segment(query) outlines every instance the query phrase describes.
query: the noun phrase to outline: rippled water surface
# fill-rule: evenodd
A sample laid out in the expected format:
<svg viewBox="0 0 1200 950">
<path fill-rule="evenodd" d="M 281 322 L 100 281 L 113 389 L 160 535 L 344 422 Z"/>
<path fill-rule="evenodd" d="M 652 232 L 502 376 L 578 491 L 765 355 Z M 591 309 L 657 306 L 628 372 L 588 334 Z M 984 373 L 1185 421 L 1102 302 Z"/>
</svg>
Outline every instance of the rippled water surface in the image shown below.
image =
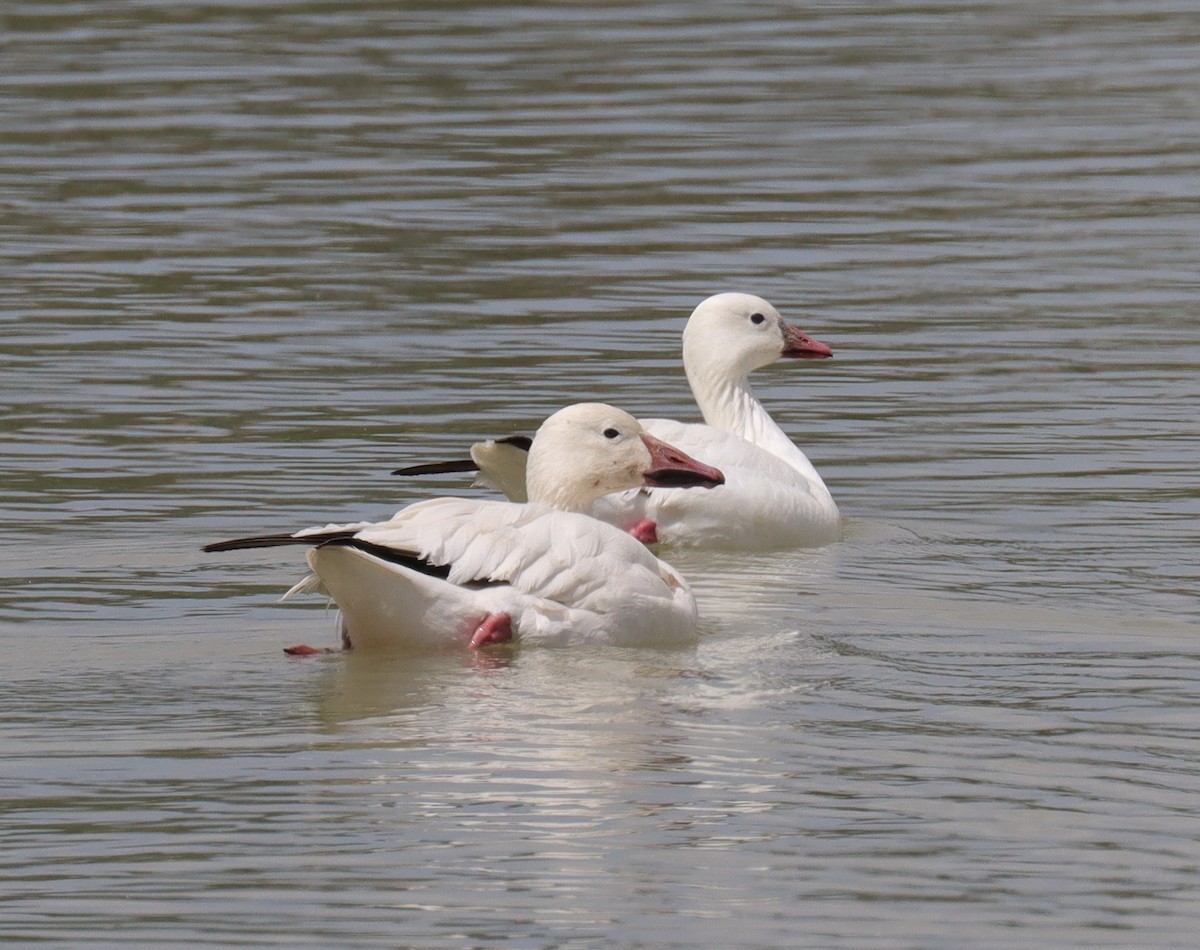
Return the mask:
<svg viewBox="0 0 1200 950">
<path fill-rule="evenodd" d="M 0 940 L 56 946 L 945 947 L 1192 946 L 1199 921 L 1200 492 L 1196 480 L 1200 397 L 1200 13 L 1183 0 L 1061 3 L 432 4 L 123 0 L 101 4 L 12 1 L 4 7 L 0 110 L 3 440 L 0 740 Z M 301 573 L 297 551 L 202 556 L 199 545 L 219 537 L 384 515 L 419 496 L 470 490 L 455 476 L 414 484 L 387 477 L 395 465 L 454 454 L 475 437 L 526 430 L 564 402 L 600 398 L 646 414 L 695 417 L 677 359 L 685 315 L 705 295 L 730 288 L 758 292 L 835 351 L 834 361 L 772 367 L 755 377 L 759 395 L 820 468 L 847 517 L 846 540 L 823 549 L 749 557 L 678 554 L 706 615 L 700 644 L 686 650 L 520 650 L 496 655 L 286 660 L 279 648 L 294 641 L 333 642 L 333 615 L 320 604 L 272 603 Z"/>
</svg>

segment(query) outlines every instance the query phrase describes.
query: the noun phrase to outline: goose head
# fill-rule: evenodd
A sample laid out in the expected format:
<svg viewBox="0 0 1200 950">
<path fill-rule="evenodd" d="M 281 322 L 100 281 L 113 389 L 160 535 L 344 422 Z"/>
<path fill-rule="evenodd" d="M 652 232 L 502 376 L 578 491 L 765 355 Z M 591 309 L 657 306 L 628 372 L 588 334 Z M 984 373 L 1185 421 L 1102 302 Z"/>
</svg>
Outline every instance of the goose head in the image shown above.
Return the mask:
<svg viewBox="0 0 1200 950">
<path fill-rule="evenodd" d="M 604 404 L 589 403 L 572 405 L 551 415 L 536 432 L 529 453 L 526 480 L 529 500 L 569 511 L 583 511 L 596 499 L 611 492 L 642 486 L 661 487 L 715 486 L 725 482 L 722 472 L 694 459 L 670 445 L 649 435 L 634 417 L 623 411 Z"/>
<path fill-rule="evenodd" d="M 689 377 L 733 380 L 745 378 L 750 372 L 781 359 L 823 359 L 834 355 L 829 347 L 803 333 L 785 321 L 770 303 L 757 296 L 741 293 L 723 293 L 708 298 L 699 304 L 690 317 L 683 334 L 683 360 Z"/>
</svg>

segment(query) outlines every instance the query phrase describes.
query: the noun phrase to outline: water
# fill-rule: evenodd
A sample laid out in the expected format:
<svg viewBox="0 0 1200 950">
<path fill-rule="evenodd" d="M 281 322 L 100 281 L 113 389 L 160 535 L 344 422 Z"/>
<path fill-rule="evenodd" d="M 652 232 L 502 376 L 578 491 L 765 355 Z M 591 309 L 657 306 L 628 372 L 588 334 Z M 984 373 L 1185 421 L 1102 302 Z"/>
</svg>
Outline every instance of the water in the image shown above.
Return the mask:
<svg viewBox="0 0 1200 950">
<path fill-rule="evenodd" d="M 1200 21 L 1191 3 L 585 5 L 14 2 L 5 7 L 0 137 L 3 268 L 4 532 L 0 939 L 47 946 L 737 947 L 1191 946 L 1197 925 L 1200 655 L 1197 456 Z M 282 645 L 333 641 L 332 616 L 318 604 L 272 605 L 301 571 L 295 551 L 204 557 L 199 544 L 221 537 L 386 514 L 408 500 L 467 488 L 457 479 L 400 484 L 390 467 L 454 453 L 475 437 L 525 430 L 568 400 L 602 398 L 643 414 L 692 416 L 678 361 L 678 331 L 696 301 L 722 289 L 754 290 L 836 351 L 835 361 L 765 370 L 757 390 L 824 473 L 848 519 L 846 541 L 821 550 L 740 559 L 692 552 L 676 557 L 702 599 L 705 635 L 694 649 L 286 661 Z"/>
</svg>

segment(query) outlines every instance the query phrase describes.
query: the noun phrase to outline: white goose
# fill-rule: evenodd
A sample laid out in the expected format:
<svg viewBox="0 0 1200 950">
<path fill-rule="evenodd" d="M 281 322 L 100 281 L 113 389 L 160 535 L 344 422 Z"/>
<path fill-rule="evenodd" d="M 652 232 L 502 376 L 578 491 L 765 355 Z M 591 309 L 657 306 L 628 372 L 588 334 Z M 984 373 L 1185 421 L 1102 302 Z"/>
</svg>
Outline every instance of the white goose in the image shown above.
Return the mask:
<svg viewBox="0 0 1200 950">
<path fill-rule="evenodd" d="M 591 513 L 644 541 L 735 550 L 771 550 L 827 544 L 841 537 L 841 515 L 826 485 L 810 461 L 774 421 L 751 390 L 747 376 L 754 370 L 783 359 L 820 359 L 832 356 L 831 349 L 788 324 L 768 301 L 750 294 L 722 293 L 704 300 L 693 312 L 683 332 L 683 363 L 688 380 L 706 424 L 688 424 L 666 419 L 642 420 L 647 432 L 719 467 L 727 478 L 723 486 L 709 492 L 687 489 L 637 489 L 599 498 L 591 507 Z M 479 469 L 479 482 L 498 489 L 511 499 L 521 500 L 527 439 L 513 437 L 472 445 L 472 460 L 411 466 L 395 474 L 425 474 Z"/>
<path fill-rule="evenodd" d="M 629 535 L 581 513 L 601 494 L 637 485 L 719 485 L 723 474 L 646 433 L 635 418 L 609 405 L 580 404 L 555 412 L 538 430 L 527 456 L 527 503 L 443 497 L 413 504 L 385 522 L 332 525 L 281 535 L 237 539 L 206 545 L 206 552 L 291 544 L 308 544 L 307 561 L 313 573 L 289 592 L 325 591 L 341 608 L 344 645 L 358 650 L 463 645 L 474 647 L 511 640 L 541 643 L 598 642 L 628 645 L 677 642 L 695 636 L 696 602 L 682 577 Z"/>
</svg>

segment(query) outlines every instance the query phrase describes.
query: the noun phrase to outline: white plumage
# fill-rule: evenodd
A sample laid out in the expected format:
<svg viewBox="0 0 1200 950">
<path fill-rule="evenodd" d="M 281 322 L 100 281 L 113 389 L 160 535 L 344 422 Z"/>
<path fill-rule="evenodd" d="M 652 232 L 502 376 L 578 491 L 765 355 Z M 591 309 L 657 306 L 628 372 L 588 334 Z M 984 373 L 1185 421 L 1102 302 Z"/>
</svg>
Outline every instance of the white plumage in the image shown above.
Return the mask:
<svg viewBox="0 0 1200 950">
<path fill-rule="evenodd" d="M 632 485 L 679 481 L 700 485 L 719 484 L 722 474 L 646 434 L 634 417 L 606 405 L 582 404 L 559 411 L 545 422 L 532 442 L 527 473 L 529 504 L 445 497 L 410 505 L 385 522 L 330 525 L 289 534 L 241 539 L 209 545 L 206 550 L 219 551 L 284 544 L 309 544 L 307 559 L 313 573 L 288 593 L 322 590 L 338 602 L 347 646 L 371 650 L 459 644 L 475 646 L 512 639 L 549 644 L 600 642 L 629 645 L 678 642 L 695 636 L 696 604 L 682 577 L 629 535 L 579 512 L 600 494 Z"/>
<path fill-rule="evenodd" d="M 683 363 L 691 388 L 705 422 L 689 424 L 666 419 L 641 420 L 646 431 L 723 470 L 726 484 L 710 491 L 685 488 L 639 488 L 600 498 L 589 509 L 594 516 L 643 538 L 667 544 L 735 550 L 761 551 L 827 544 L 841 537 L 841 513 L 820 475 L 805 455 L 780 428 L 752 392 L 747 378 L 752 371 L 782 359 L 818 359 L 832 356 L 830 348 L 788 325 L 768 301 L 749 294 L 726 293 L 707 298 L 692 312 L 683 334 Z M 524 452 L 516 445 L 503 440 L 478 443 L 471 448 L 472 461 L 479 470 L 479 482 L 501 490 L 510 500 L 522 500 Z M 428 465 L 399 470 L 406 474 L 461 470 L 465 463 L 448 463 L 448 467 Z"/>
<path fill-rule="evenodd" d="M 391 550 L 415 551 L 421 560 L 450 568 L 445 580 L 392 563 L 370 552 L 339 545 L 318 546 L 308 551 L 308 564 L 341 609 L 349 641 L 355 649 L 375 649 L 416 644 L 429 646 L 459 641 L 466 645 L 485 617 L 503 613 L 510 618 L 514 638 L 527 643 L 556 644 L 598 642 L 628 645 L 679 642 L 695 636 L 696 608 L 690 589 L 674 569 L 654 556 L 634 538 L 583 514 L 559 511 L 541 504 L 445 498 L 413 504 L 389 521 L 358 531 L 357 539 Z"/>
<path fill-rule="evenodd" d="M 645 521 L 655 522 L 657 541 L 670 545 L 741 551 L 766 551 L 822 545 L 838 540 L 841 533 L 841 514 L 815 468 L 808 476 L 777 456 L 733 434 L 708 425 L 658 419 L 645 421 L 646 430 L 665 441 L 686 446 L 689 454 L 710 460 L 725 474 L 726 484 L 703 494 L 688 488 L 630 490 L 602 497 L 592 504 L 592 515 L 629 532 Z"/>
</svg>

